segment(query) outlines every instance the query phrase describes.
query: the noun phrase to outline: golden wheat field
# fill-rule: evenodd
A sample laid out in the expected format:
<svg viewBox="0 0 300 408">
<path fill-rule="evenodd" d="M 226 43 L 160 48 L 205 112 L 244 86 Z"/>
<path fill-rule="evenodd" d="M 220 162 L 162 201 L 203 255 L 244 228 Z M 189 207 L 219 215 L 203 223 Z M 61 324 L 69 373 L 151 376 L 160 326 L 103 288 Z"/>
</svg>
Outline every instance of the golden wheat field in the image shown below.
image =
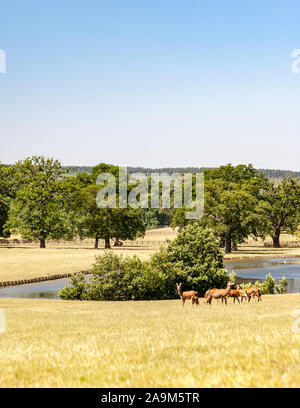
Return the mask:
<svg viewBox="0 0 300 408">
<path fill-rule="evenodd" d="M 190 301 L 182 309 L 181 300 L 133 302 L 100 302 L 0 299 L 0 309 L 5 310 L 7 331 L 0 335 L 1 387 L 300 387 L 300 335 L 292 333 L 292 325 L 295 320 L 291 313 L 300 306 L 300 294 L 263 296 L 263 303 L 233 304 L 230 298 L 227 306 L 215 303 L 210 307 L 201 303 L 199 307 L 192 307 Z"/>
</svg>

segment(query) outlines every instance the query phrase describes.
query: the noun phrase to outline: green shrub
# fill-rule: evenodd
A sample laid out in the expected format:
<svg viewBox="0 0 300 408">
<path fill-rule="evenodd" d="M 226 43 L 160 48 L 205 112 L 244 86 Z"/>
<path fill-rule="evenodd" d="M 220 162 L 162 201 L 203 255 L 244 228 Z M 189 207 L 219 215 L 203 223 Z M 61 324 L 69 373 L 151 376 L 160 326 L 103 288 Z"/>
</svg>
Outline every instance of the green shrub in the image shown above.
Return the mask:
<svg viewBox="0 0 300 408">
<path fill-rule="evenodd" d="M 261 289 L 261 293 L 264 294 L 274 294 L 275 286 L 276 282 L 272 277 L 271 273 L 270 273 L 266 275 L 266 279 L 263 283 Z"/>
<path fill-rule="evenodd" d="M 183 290 L 194 290 L 198 291 L 199 296 L 203 296 L 206 291 L 213 287 L 224 287 L 229 279 L 223 265 L 223 255 L 219 245 L 219 239 L 217 239 L 210 228 L 205 228 L 194 223 L 188 225 L 173 241 L 169 242 L 167 248 L 162 247 L 157 253 L 152 256 L 151 261 L 153 268 L 159 271 L 164 278 L 166 294 L 170 298 L 177 297 L 178 295 L 175 289 L 176 282 L 182 282 L 183 286 Z"/>
<path fill-rule="evenodd" d="M 285 276 L 284 276 L 279 280 L 279 284 L 277 286 L 276 284 L 276 289 L 279 294 L 283 294 L 288 292 L 287 291 L 288 282 Z"/>
<path fill-rule="evenodd" d="M 246 283 L 241 283 L 240 285 L 242 289 L 247 289 L 251 287 L 252 286 L 254 285 L 250 282 Z"/>
<path fill-rule="evenodd" d="M 234 283 L 232 284 L 234 285 L 236 281 L 236 273 L 237 272 L 233 271 L 229 274 L 229 278 L 230 282 Z"/>
<path fill-rule="evenodd" d="M 87 284 L 85 275 L 81 273 L 76 274 L 72 275 L 71 280 L 71 285 L 73 286 L 67 286 L 58 292 L 58 296 L 62 299 L 75 300 L 86 299 L 87 297 Z"/>
</svg>

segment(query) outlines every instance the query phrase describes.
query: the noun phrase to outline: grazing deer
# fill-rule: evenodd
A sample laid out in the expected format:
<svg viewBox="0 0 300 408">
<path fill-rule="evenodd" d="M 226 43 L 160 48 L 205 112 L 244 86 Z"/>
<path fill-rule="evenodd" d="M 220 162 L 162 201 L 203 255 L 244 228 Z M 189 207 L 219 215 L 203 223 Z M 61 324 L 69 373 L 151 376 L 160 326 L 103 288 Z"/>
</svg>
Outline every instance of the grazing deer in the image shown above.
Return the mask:
<svg viewBox="0 0 300 408">
<path fill-rule="evenodd" d="M 209 290 L 209 291 L 206 298 L 206 303 L 209 303 L 211 306 L 211 302 L 213 298 L 216 299 L 222 299 L 222 304 L 224 299 L 226 306 L 227 304 L 227 297 L 233 284 L 229 281 L 228 280 L 227 286 L 225 289 Z"/>
<path fill-rule="evenodd" d="M 198 296 L 198 292 L 192 290 L 190 291 L 185 291 L 183 292 L 181 287 L 182 285 L 182 281 L 180 284 L 176 283 L 178 294 L 182 300 L 182 305 L 183 307 L 186 299 L 191 299 L 192 301 L 192 306 L 194 303 L 199 304 Z M 196 300 L 195 298 L 196 296 Z"/>
<path fill-rule="evenodd" d="M 231 297 L 233 298 L 233 302 L 234 304 L 237 299 L 238 303 L 240 303 L 239 296 L 240 298 L 240 292 L 238 290 L 230 289 L 229 293 L 228 293 L 227 297 Z M 223 303 L 223 298 L 222 301 Z"/>
<path fill-rule="evenodd" d="M 256 296 L 257 298 L 257 302 L 262 301 L 261 296 L 261 290 L 257 286 L 253 286 L 244 290 L 248 298 L 248 304 L 253 297 L 253 301 Z"/>
<path fill-rule="evenodd" d="M 245 291 L 241 290 L 241 288 L 239 284 L 237 284 L 237 288 L 236 290 L 232 289 L 231 288 L 227 297 L 231 297 L 233 298 L 233 302 L 234 304 L 236 299 L 237 300 L 239 304 L 240 302 L 239 298 L 241 298 L 241 302 L 242 302 L 244 297 L 247 298 L 247 293 L 246 295 Z"/>
</svg>

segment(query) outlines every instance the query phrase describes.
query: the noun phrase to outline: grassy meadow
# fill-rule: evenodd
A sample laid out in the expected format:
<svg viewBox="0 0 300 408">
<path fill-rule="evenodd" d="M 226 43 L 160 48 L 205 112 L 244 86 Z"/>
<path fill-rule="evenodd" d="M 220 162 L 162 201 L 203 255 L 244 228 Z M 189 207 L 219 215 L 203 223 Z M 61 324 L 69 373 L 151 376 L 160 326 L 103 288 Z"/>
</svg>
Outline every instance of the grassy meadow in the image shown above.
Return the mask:
<svg viewBox="0 0 300 408">
<path fill-rule="evenodd" d="M 210 308 L 202 303 L 196 309 L 188 301 L 183 309 L 180 300 L 133 302 L 90 302 L 11 299 L 0 298 L 0 308 L 6 312 L 7 332 L 0 335 L 0 356 L 1 366 L 0 387 L 300 387 L 300 335 L 292 334 L 292 311 L 300 306 L 300 294 L 263 296 L 263 303 L 235 304 L 229 299 L 227 307 L 214 302 Z"/>
<path fill-rule="evenodd" d="M 50 275 L 69 273 L 90 269 L 94 261 L 95 255 L 104 253 L 104 249 L 100 246 L 98 250 L 93 249 L 93 240 L 85 240 L 75 244 L 71 242 L 67 243 L 47 242 L 47 249 L 41 249 L 34 245 L 21 244 L 13 246 L 0 246 L 0 282 L 5 281 L 27 279 Z M 133 241 L 125 242 L 123 247 L 112 247 L 112 251 L 127 256 L 137 256 L 143 260 L 147 259 L 168 239 L 174 239 L 178 233 L 170 227 L 147 231 L 144 238 Z M 289 257 L 300 256 L 300 248 L 271 248 L 262 246 L 262 241 L 250 242 L 239 247 L 239 250 L 225 255 L 225 259 L 249 258 L 262 257 Z M 287 242 L 292 237 L 283 235 L 282 240 L 283 243 Z"/>
</svg>

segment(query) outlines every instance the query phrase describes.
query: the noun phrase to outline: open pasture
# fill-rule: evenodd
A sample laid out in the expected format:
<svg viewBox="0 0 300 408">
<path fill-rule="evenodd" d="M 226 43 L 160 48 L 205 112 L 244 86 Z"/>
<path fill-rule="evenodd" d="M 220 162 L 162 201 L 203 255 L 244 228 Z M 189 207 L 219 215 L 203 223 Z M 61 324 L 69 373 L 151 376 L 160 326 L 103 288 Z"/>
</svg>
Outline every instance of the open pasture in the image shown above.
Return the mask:
<svg viewBox="0 0 300 408">
<path fill-rule="evenodd" d="M 228 306 L 213 301 L 211 306 L 204 305 L 202 298 L 199 306 L 192 307 L 188 300 L 183 308 L 180 300 L 132 302 L 95 302 L 0 299 L 0 308 L 6 312 L 7 332 L 0 335 L 1 387 L 262 387 L 300 387 L 300 336 L 292 333 L 292 325 L 295 319 L 291 314 L 296 308 L 300 308 L 300 294 L 263 296 L 262 303 L 253 302 L 233 305 L 232 299 L 228 299 Z"/>
<path fill-rule="evenodd" d="M 94 261 L 95 255 L 103 254 L 104 250 L 100 245 L 98 250 L 93 249 L 93 240 L 82 240 L 75 243 L 71 241 L 67 242 L 48 241 L 46 250 L 38 248 L 37 244 L 19 244 L 7 246 L 0 245 L 0 282 L 34 278 L 48 275 L 63 274 L 76 272 L 90 269 Z M 159 228 L 161 229 L 148 230 L 144 238 L 125 242 L 123 247 L 112 247 L 112 251 L 125 256 L 137 256 L 142 260 L 146 260 L 168 239 L 173 240 L 177 235 L 177 231 L 170 228 Z M 250 243 L 239 246 L 239 250 L 225 255 L 224 259 L 228 259 L 266 257 L 289 257 L 300 256 L 300 248 L 274 248 L 264 247 L 261 242 L 248 241 Z"/>
</svg>

